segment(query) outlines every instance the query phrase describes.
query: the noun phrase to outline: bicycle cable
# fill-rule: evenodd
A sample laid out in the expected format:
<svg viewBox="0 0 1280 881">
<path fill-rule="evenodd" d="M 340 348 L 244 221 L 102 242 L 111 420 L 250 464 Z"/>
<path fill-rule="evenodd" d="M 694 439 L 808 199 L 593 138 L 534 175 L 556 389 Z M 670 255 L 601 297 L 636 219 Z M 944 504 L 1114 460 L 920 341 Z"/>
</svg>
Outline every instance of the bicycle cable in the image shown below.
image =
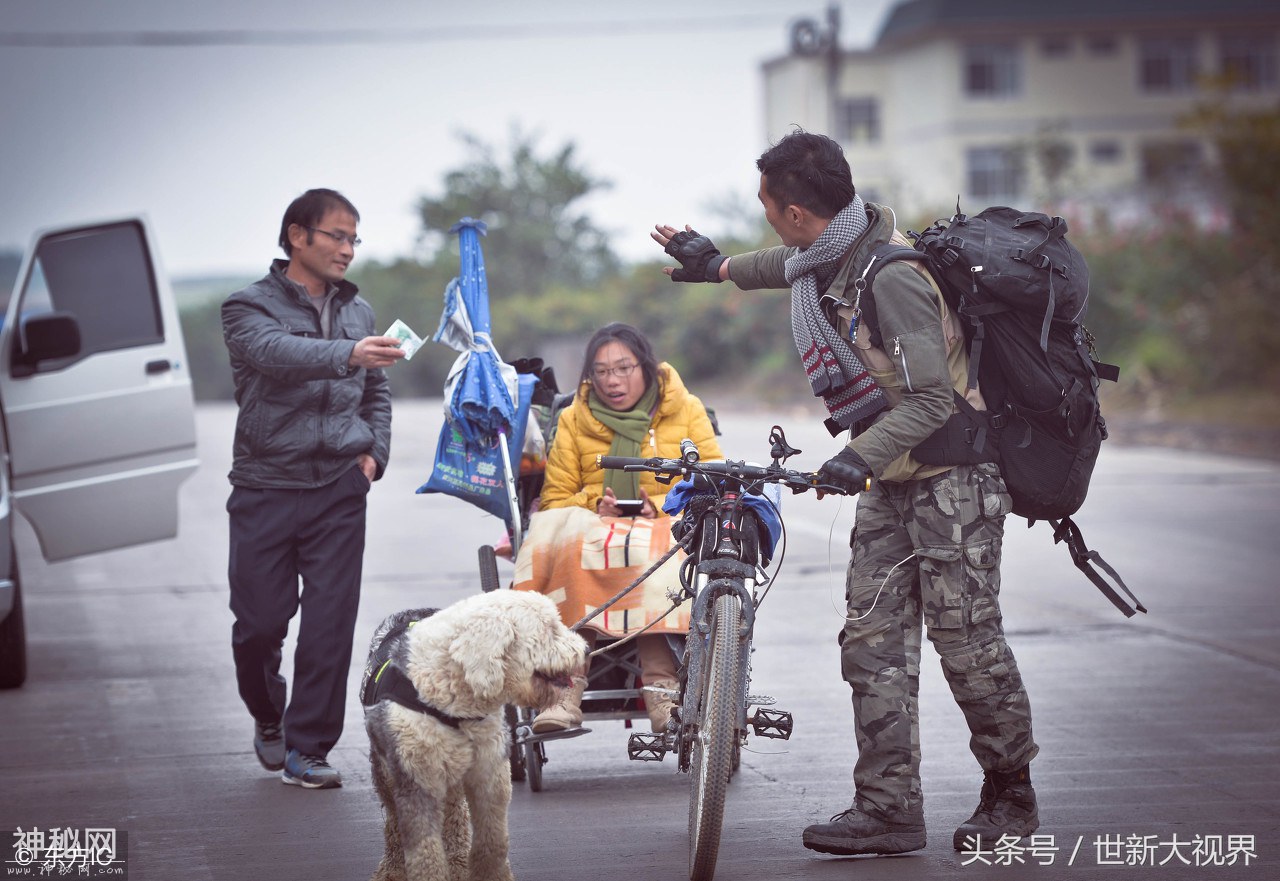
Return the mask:
<svg viewBox="0 0 1280 881">
<path fill-rule="evenodd" d="M 837 508 L 833 515 L 829 529 L 826 549 L 827 553 L 828 575 L 831 579 L 832 586 L 829 590 L 828 597 L 833 613 L 842 618 L 847 618 L 847 605 L 844 612 L 841 612 L 834 599 L 835 580 L 832 554 L 831 550 L 834 537 L 834 530 L 842 509 L 843 497 L 841 497 Z"/>
<path fill-rule="evenodd" d="M 765 481 L 761 480 L 754 483 L 747 490 L 748 494 L 753 490 L 760 490 L 758 494 L 769 506 L 777 517 L 780 529 L 780 535 L 777 544 L 780 550 L 771 576 L 766 569 L 757 567 L 765 577 L 764 588 L 760 595 L 755 601 L 755 608 L 758 610 L 767 596 L 782 569 L 788 547 L 788 536 L 785 521 L 777 504 L 762 491 Z"/>
<path fill-rule="evenodd" d="M 869 616 L 874 609 L 884 588 L 896 569 L 917 555 L 913 552 L 906 557 L 895 564 L 888 572 L 878 588 L 870 606 L 864 614 L 854 617 L 845 614 L 845 621 L 859 621 Z"/>
</svg>

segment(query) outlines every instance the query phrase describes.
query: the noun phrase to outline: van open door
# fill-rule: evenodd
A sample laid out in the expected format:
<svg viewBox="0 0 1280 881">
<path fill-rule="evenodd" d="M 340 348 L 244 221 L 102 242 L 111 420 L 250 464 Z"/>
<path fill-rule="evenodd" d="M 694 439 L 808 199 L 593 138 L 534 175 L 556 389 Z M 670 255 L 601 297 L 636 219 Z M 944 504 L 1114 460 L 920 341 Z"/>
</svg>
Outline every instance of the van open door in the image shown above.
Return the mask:
<svg viewBox="0 0 1280 881">
<path fill-rule="evenodd" d="M 176 536 L 178 487 L 197 467 L 192 387 L 177 310 L 145 219 L 132 219 L 40 232 L 26 253 L 0 332 L 0 392 L 13 502 L 32 524 L 45 558 L 52 561 Z"/>
</svg>

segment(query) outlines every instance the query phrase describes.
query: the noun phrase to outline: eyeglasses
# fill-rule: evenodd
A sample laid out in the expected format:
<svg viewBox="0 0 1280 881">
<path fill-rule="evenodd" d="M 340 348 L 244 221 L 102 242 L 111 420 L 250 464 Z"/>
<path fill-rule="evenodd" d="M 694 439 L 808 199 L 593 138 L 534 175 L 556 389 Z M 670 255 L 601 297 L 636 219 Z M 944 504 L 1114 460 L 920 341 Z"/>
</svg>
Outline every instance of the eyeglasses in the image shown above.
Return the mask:
<svg viewBox="0 0 1280 881">
<path fill-rule="evenodd" d="M 600 366 L 593 368 L 592 375 L 595 381 L 599 382 L 603 382 L 610 376 L 625 379 L 629 377 L 640 364 L 634 362 L 617 366 L 611 368 Z"/>
<path fill-rule="evenodd" d="M 305 228 L 311 232 L 324 234 L 339 244 L 349 242 L 353 248 L 362 244 L 362 240 L 358 237 L 354 235 L 347 235 L 342 233 L 306 226 Z"/>
</svg>

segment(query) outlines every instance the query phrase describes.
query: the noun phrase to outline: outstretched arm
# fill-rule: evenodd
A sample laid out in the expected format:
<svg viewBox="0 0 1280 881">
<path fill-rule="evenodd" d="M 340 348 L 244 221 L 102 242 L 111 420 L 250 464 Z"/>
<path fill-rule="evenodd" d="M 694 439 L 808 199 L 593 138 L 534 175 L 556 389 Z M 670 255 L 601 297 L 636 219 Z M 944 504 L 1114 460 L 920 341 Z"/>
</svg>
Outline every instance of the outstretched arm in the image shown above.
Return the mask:
<svg viewBox="0 0 1280 881">
<path fill-rule="evenodd" d="M 676 282 L 721 282 L 729 279 L 729 257 L 722 255 L 708 237 L 699 234 L 686 224 L 683 232 L 669 225 L 658 224 L 650 235 L 664 250 L 681 264 L 680 268 L 666 267 L 663 272 Z"/>
</svg>

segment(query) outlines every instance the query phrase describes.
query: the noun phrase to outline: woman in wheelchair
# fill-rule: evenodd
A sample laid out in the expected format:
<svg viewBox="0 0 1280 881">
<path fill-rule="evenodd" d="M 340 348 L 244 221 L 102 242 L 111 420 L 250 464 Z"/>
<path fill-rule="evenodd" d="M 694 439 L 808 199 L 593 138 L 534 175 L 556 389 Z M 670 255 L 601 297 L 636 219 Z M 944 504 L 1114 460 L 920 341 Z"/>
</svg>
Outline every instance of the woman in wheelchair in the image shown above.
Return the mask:
<svg viewBox="0 0 1280 881">
<path fill-rule="evenodd" d="M 514 588 L 541 591 L 557 602 L 565 624 L 573 625 L 625 588 L 672 547 L 671 518 L 660 511 L 667 490 L 651 474 L 599 469 L 597 455 L 679 457 L 682 438 L 696 442 L 703 460 L 723 459 L 708 413 L 700 400 L 688 392 L 672 365 L 658 362 L 645 335 L 632 326 L 616 322 L 597 330 L 587 345 L 579 386 L 571 404 L 561 412 L 550 444 L 541 499 L 516 563 Z M 674 703 L 665 693 L 677 686 L 677 661 L 667 637 L 685 635 L 688 625 L 688 604 L 672 612 L 635 640 L 643 684 L 660 691 L 644 691 L 646 708 L 654 731 L 664 731 Z M 666 590 L 679 587 L 679 564 L 683 555 L 678 553 L 633 591 L 583 627 L 580 634 L 592 645 L 596 637 L 623 638 L 656 620 L 672 605 Z M 539 714 L 532 723 L 533 732 L 546 733 L 582 725 L 581 700 L 588 680 L 579 675 L 561 703 Z"/>
</svg>

